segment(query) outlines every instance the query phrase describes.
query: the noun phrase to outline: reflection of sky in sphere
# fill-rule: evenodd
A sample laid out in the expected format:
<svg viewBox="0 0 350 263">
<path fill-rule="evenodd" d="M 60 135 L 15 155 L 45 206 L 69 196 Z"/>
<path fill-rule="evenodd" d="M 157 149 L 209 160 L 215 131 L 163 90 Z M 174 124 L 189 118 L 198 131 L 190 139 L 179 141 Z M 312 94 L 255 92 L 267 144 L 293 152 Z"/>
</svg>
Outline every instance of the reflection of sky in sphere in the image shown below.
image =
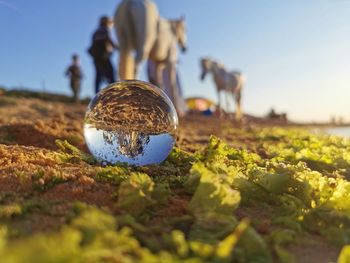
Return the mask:
<svg viewBox="0 0 350 263">
<path fill-rule="evenodd" d="M 169 134 L 150 135 L 149 140 L 139 147 L 142 151 L 137 155 L 135 157 L 131 157 L 126 154 L 120 153 L 121 146 L 115 136 L 109 136 L 115 138 L 111 141 L 107 142 L 104 134 L 109 132 L 101 130 L 98 130 L 90 125 L 86 124 L 84 128 L 84 134 L 88 148 L 98 161 L 106 161 L 110 163 L 123 162 L 133 165 L 139 165 L 158 164 L 165 160 L 168 155 L 173 147 L 175 142 L 173 136 Z M 124 136 L 123 134 L 120 136 Z"/>
</svg>

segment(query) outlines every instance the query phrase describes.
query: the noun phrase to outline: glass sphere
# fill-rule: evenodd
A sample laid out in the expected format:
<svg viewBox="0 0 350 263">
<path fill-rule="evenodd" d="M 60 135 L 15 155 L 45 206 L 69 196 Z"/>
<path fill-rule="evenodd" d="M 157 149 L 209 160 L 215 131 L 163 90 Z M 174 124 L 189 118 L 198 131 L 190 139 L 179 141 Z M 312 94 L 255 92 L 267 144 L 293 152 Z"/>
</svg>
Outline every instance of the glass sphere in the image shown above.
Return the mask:
<svg viewBox="0 0 350 263">
<path fill-rule="evenodd" d="M 119 162 L 140 166 L 154 164 L 158 164 L 165 160 L 174 146 L 176 137 L 176 131 L 178 124 L 178 119 L 176 111 L 171 101 L 163 91 L 155 86 L 145 82 L 132 80 L 113 83 L 102 90 L 91 100 L 86 113 L 84 123 L 84 134 L 87 145 L 92 155 L 100 162 L 105 162 L 111 164 Z"/>
</svg>

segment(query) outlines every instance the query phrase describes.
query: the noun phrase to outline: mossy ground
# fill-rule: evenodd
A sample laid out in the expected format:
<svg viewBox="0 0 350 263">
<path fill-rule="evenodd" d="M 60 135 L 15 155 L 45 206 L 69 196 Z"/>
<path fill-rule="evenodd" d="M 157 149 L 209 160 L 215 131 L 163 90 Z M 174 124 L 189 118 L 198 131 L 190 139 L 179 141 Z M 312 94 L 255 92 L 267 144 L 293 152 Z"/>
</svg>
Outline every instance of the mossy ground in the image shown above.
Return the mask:
<svg viewBox="0 0 350 263">
<path fill-rule="evenodd" d="M 227 121 L 219 123 L 218 119 L 194 116 L 181 120 L 177 147 L 163 164 L 139 168 L 123 166 L 111 167 L 100 167 L 87 153 L 82 134 L 82 123 L 86 106 L 57 101 L 44 101 L 39 98 L 22 98 L 2 96 L 0 100 L 0 254 L 1 262 L 335 262 L 343 249 L 339 262 L 350 262 L 349 252 L 346 246 L 350 240 L 350 142 L 344 139 L 322 135 L 313 135 L 304 129 L 288 127 L 273 127 L 252 122 L 239 126 Z"/>
</svg>

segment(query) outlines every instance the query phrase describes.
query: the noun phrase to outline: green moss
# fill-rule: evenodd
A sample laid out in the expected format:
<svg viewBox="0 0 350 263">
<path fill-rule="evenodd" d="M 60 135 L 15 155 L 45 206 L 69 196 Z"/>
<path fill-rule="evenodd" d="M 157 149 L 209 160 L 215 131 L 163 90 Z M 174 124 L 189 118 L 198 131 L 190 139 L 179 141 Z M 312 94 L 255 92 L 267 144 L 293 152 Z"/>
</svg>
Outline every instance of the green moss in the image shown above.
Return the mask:
<svg viewBox="0 0 350 263">
<path fill-rule="evenodd" d="M 5 96 L 0 96 L 0 107 L 9 106 L 13 106 L 18 105 L 18 101 L 14 98 L 9 97 Z"/>
<path fill-rule="evenodd" d="M 89 164 L 96 164 L 96 160 L 90 155 L 86 153 L 85 153 L 74 146 L 72 145 L 67 141 L 55 140 L 56 144 L 60 149 L 61 151 L 56 153 L 55 156 L 58 162 L 63 162 L 61 163 L 68 162 L 75 163 L 81 161 L 83 161 Z"/>
<path fill-rule="evenodd" d="M 1 126 L 0 127 L 0 144 L 5 144 L 10 145 L 15 143 L 17 138 L 12 134 L 9 128 L 9 126 L 5 125 Z"/>
<path fill-rule="evenodd" d="M 125 180 L 130 176 L 130 172 L 127 167 L 119 166 L 106 166 L 108 167 L 104 167 L 98 168 L 98 170 L 95 179 L 101 182 L 106 182 L 118 185 Z"/>
<path fill-rule="evenodd" d="M 23 211 L 22 212 L 22 207 L 18 204 L 9 204 L 7 205 L 1 205 L 0 208 L 0 219 L 9 219 L 15 216 L 21 215 Z"/>
</svg>

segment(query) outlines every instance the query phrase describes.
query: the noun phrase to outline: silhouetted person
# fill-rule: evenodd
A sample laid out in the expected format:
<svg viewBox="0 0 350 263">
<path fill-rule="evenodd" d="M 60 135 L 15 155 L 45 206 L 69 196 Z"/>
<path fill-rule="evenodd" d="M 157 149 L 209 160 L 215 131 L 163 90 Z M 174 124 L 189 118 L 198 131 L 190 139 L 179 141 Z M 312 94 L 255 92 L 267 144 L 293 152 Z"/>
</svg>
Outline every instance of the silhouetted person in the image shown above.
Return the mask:
<svg viewBox="0 0 350 263">
<path fill-rule="evenodd" d="M 73 97 L 75 102 L 78 102 L 79 100 L 79 95 L 81 87 L 81 81 L 83 77 L 83 75 L 80 66 L 79 60 L 79 56 L 75 54 L 72 57 L 72 64 L 67 68 L 66 73 L 66 77 L 67 75 L 70 79 L 70 85 L 71 89 L 73 92 Z"/>
<path fill-rule="evenodd" d="M 101 85 L 103 81 L 107 81 L 109 83 L 115 82 L 115 72 L 110 58 L 114 49 L 118 47 L 113 41 L 110 36 L 109 30 L 113 25 L 112 20 L 106 16 L 102 16 L 100 20 L 99 28 L 94 32 L 92 39 L 92 44 L 88 51 L 93 58 L 96 72 L 95 85 L 95 92 L 98 93 Z"/>
</svg>

